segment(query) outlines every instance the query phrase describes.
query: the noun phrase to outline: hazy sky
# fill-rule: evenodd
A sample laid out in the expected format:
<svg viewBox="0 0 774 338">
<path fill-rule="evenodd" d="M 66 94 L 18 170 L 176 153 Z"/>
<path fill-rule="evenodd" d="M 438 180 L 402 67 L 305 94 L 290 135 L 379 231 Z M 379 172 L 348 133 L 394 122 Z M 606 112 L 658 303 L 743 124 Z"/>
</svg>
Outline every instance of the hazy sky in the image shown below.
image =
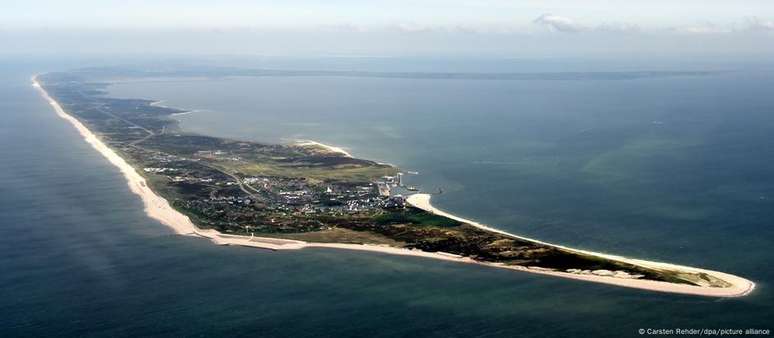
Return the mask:
<svg viewBox="0 0 774 338">
<path fill-rule="evenodd" d="M 306 0 L 265 1 L 229 0 L 225 1 L 179 0 L 162 1 L 140 0 L 111 1 L 107 0 L 35 0 L 4 2 L 0 14 L 0 54 L 44 53 L 139 53 L 315 55 L 466 55 L 522 57 L 583 57 L 634 55 L 750 56 L 763 57 L 774 54 L 774 0 L 632 0 L 628 1 L 580 0 L 564 1 L 508 0 L 378 0 L 366 1 L 344 0 L 311 1 Z"/>
</svg>

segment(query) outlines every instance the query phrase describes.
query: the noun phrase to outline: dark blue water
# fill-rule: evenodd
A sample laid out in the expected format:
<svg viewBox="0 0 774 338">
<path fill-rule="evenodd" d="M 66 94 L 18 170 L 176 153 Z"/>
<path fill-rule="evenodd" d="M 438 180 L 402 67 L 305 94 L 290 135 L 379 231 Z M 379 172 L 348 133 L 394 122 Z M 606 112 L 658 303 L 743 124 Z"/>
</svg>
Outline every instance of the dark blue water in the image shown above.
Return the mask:
<svg viewBox="0 0 774 338">
<path fill-rule="evenodd" d="M 357 155 L 392 162 L 422 174 L 412 178 L 426 187 L 443 186 L 447 192 L 436 201 L 445 208 L 518 233 L 583 247 L 712 268 L 745 276 L 758 283 L 758 290 L 749 297 L 725 300 L 654 293 L 422 259 L 326 250 L 274 253 L 245 248 L 218 247 L 202 240 L 173 236 L 166 228 L 144 216 L 139 199 L 130 193 L 120 173 L 86 144 L 69 124 L 59 119 L 28 83 L 32 73 L 64 66 L 5 62 L 0 68 L 0 141 L 0 317 L 0 336 L 418 336 L 606 336 L 615 337 L 637 335 L 638 328 L 771 328 L 774 298 L 769 289 L 774 273 L 769 266 L 772 256 L 772 131 L 774 100 L 767 93 L 774 81 L 770 74 L 728 74 L 713 78 L 682 78 L 605 82 L 455 82 L 329 78 L 303 79 L 271 78 L 146 84 L 120 88 L 121 93 L 168 100 L 167 104 L 204 110 L 185 117 L 184 127 L 213 134 L 272 141 L 306 137 L 349 147 Z"/>
</svg>

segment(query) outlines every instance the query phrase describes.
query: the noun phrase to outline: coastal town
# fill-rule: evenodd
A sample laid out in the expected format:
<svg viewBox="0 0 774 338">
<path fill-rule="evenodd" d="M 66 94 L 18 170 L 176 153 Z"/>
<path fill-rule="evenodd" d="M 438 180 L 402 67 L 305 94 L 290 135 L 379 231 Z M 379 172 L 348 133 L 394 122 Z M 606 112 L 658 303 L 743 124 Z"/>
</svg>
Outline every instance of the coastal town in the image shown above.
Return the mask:
<svg viewBox="0 0 774 338">
<path fill-rule="evenodd" d="M 226 232 L 239 232 L 250 233 L 316 231 L 327 229 L 326 225 L 319 221 L 297 222 L 301 218 L 309 219 L 316 216 L 341 217 L 377 213 L 382 210 L 403 209 L 407 206 L 403 195 L 391 195 L 391 190 L 399 185 L 399 175 L 381 177 L 369 182 L 332 181 L 321 183 L 302 177 L 292 177 L 261 175 L 247 175 L 237 172 L 230 175 L 216 169 L 201 156 L 201 152 L 191 159 L 174 155 L 153 156 L 152 167 L 144 167 L 142 171 L 188 192 L 188 198 L 177 200 L 176 206 L 199 216 L 201 222 Z M 219 150 L 205 154 L 209 159 L 227 154 Z M 263 216 L 256 217 L 259 210 Z M 238 157 L 229 159 L 238 162 Z"/>
</svg>

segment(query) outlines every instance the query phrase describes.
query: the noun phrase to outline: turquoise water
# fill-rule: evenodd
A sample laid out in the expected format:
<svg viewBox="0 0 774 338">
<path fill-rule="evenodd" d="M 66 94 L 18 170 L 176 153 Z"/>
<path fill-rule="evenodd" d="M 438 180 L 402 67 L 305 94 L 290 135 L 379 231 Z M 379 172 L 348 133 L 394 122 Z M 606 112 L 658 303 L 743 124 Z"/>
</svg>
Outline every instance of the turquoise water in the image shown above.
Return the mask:
<svg viewBox="0 0 774 338">
<path fill-rule="evenodd" d="M 723 300 L 663 294 L 415 258 L 326 250 L 275 253 L 245 248 L 216 247 L 203 240 L 178 237 L 143 214 L 140 200 L 129 191 L 120 173 L 86 144 L 69 124 L 58 118 L 28 83 L 31 73 L 63 66 L 6 64 L 0 68 L 0 110 L 6 122 L 0 126 L 0 318 L 0 336 L 135 336 L 139 335 L 364 336 L 635 336 L 638 328 L 771 328 L 774 299 L 770 293 L 774 199 L 772 139 L 774 100 L 767 93 L 774 83 L 774 74 L 746 72 L 715 75 L 618 81 L 451 81 L 345 78 L 249 78 L 143 83 L 113 86 L 115 95 L 163 99 L 169 105 L 198 110 L 182 117 L 184 128 L 210 134 L 272 142 L 307 138 L 346 147 L 355 155 L 397 164 L 421 174 L 409 178 L 426 189 L 444 188 L 435 204 L 451 211 L 517 233 L 585 248 L 705 267 L 738 274 L 758 282 L 756 293 L 744 298 Z"/>
</svg>

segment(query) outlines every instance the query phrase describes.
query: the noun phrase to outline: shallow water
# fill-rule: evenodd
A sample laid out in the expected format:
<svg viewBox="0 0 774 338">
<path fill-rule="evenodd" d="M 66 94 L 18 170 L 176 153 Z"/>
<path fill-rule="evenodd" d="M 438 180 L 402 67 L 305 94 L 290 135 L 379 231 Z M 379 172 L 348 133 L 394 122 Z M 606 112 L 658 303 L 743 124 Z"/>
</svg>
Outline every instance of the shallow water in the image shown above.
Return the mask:
<svg viewBox="0 0 774 338">
<path fill-rule="evenodd" d="M 770 74 L 725 74 L 715 78 L 671 78 L 625 81 L 556 82 L 440 81 L 328 78 L 247 78 L 120 85 L 111 88 L 116 95 L 163 99 L 167 105 L 202 110 L 182 117 L 184 128 L 217 135 L 266 141 L 307 138 L 346 147 L 358 156 L 390 162 L 421 173 L 410 179 L 428 189 L 445 188 L 435 203 L 444 209 L 514 232 L 564 244 L 727 271 L 755 280 L 759 287 L 751 297 L 723 300 L 655 293 L 417 258 L 319 249 L 276 253 L 246 248 L 218 247 L 202 240 L 176 236 L 143 214 L 141 201 L 129 191 L 120 173 L 86 144 L 69 124 L 58 118 L 28 83 L 33 72 L 58 66 L 6 64 L 0 68 L 0 110 L 5 122 L 0 129 L 0 288 L 0 336 L 144 335 L 377 336 L 627 336 L 647 327 L 770 328 L 774 301 L 768 287 L 774 276 L 770 268 L 772 240 L 772 140 L 767 131 L 772 130 L 774 99 L 765 93 L 774 81 Z"/>
</svg>

